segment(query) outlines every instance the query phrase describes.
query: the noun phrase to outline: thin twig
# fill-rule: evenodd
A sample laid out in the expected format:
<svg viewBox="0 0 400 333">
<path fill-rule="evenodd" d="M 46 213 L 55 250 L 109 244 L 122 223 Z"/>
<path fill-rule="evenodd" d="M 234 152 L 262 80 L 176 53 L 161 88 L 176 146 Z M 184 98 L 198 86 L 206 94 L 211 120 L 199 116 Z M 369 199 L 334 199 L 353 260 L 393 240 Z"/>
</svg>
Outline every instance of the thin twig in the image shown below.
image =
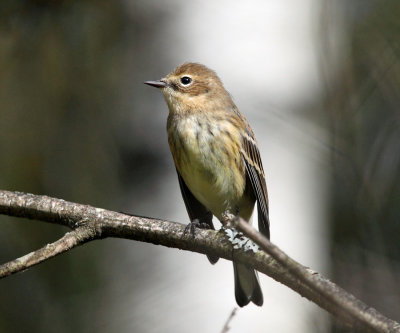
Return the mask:
<svg viewBox="0 0 400 333">
<path fill-rule="evenodd" d="M 327 279 L 323 278 L 319 273 L 310 274 L 310 270 L 290 257 L 249 224 L 245 222 L 242 218 L 230 216 L 230 221 L 232 225 L 257 244 L 262 249 L 284 267 L 297 278 L 310 288 L 311 288 L 327 300 L 331 305 L 336 307 L 338 311 L 342 312 L 341 316 L 348 316 L 360 322 L 367 323 L 370 330 L 381 332 L 387 332 L 391 331 L 387 324 L 384 317 L 374 309 L 368 306 Z M 399 324 L 397 324 L 397 330 L 400 330 Z"/>
<path fill-rule="evenodd" d="M 67 233 L 60 239 L 37 250 L 0 266 L 0 278 L 6 277 L 8 276 L 27 269 L 44 261 L 69 250 L 75 247 L 83 244 L 94 239 L 93 229 L 85 227 L 81 227 Z"/>
<path fill-rule="evenodd" d="M 236 313 L 238 308 L 234 308 L 231 312 L 230 315 L 226 321 L 222 329 L 221 333 L 227 333 L 230 329 L 229 325 Z"/>
</svg>

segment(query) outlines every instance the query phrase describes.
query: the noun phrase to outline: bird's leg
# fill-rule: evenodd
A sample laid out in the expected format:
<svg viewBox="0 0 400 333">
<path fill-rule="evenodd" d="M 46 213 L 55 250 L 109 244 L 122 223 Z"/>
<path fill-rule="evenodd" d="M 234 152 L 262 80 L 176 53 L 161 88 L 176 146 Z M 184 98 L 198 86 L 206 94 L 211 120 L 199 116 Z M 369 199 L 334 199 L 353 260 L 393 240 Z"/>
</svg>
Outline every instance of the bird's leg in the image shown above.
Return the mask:
<svg viewBox="0 0 400 333">
<path fill-rule="evenodd" d="M 230 210 L 228 209 L 227 209 L 222 213 L 222 217 L 221 222 L 224 228 L 229 228 L 233 229 L 235 224 L 235 220 L 239 217 L 239 209 L 237 206 L 235 210 L 236 215 L 232 214 Z"/>
<path fill-rule="evenodd" d="M 222 225 L 221 231 L 222 230 L 228 237 L 229 241 L 234 245 L 234 241 L 239 234 L 239 233 L 234 226 L 236 216 L 232 214 L 228 208 L 223 212 L 221 221 Z"/>
<path fill-rule="evenodd" d="M 185 227 L 183 235 L 186 235 L 189 231 L 193 238 L 195 237 L 195 230 L 196 228 L 205 229 L 214 229 L 209 223 L 203 222 L 201 222 L 205 219 L 210 218 L 207 215 L 203 217 L 205 218 L 198 218 L 194 219 Z"/>
<path fill-rule="evenodd" d="M 199 219 L 194 219 L 188 224 L 187 225 L 184 230 L 183 235 L 186 235 L 190 230 L 190 233 L 193 238 L 195 237 L 195 229 L 200 226 L 200 222 Z"/>
</svg>

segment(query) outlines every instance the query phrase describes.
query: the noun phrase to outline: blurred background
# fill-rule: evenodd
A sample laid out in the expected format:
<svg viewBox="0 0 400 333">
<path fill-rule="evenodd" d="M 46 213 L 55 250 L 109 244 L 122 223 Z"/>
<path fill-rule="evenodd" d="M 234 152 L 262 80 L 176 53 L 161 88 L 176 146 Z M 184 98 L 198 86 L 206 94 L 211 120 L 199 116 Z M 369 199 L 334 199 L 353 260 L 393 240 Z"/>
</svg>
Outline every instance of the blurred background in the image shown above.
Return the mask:
<svg viewBox="0 0 400 333">
<path fill-rule="evenodd" d="M 165 131 L 168 110 L 160 92 L 141 82 L 160 78 L 184 61 L 200 62 L 217 71 L 240 109 L 251 123 L 257 137 L 266 173 L 270 199 L 272 241 L 301 263 L 321 272 L 364 301 L 393 319 L 400 321 L 400 42 L 400 7 L 397 0 L 365 0 L 343 1 L 313 0 L 228 1 L 84 0 L 80 1 L 2 0 L 0 7 L 0 188 L 41 194 L 105 208 L 188 223 L 188 219 L 180 193 Z M 19 274 L 0 281 L 0 332 L 219 332 L 235 305 L 232 264 L 222 260 L 212 267 L 203 255 L 120 239 L 106 239 L 88 244 Z M 321 309 L 268 277 L 261 276 L 265 302 L 261 309 L 252 305 L 239 310 L 231 323 L 231 332 L 349 332 Z M 18 257 L 60 238 L 67 230 L 60 226 L 0 216 L 0 264 Z"/>
</svg>

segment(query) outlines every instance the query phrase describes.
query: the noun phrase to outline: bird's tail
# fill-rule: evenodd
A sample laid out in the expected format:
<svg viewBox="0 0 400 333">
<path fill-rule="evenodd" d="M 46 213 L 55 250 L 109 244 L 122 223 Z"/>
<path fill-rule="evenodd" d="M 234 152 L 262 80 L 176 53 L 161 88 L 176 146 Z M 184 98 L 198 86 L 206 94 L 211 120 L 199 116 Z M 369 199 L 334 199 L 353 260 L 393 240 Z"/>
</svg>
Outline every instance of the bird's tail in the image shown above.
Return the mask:
<svg viewBox="0 0 400 333">
<path fill-rule="evenodd" d="M 256 271 L 242 264 L 237 263 L 233 262 L 234 269 L 235 291 L 235 296 L 237 304 L 241 307 L 245 306 L 251 301 L 258 306 L 262 306 L 263 302 L 263 295 L 260 287 L 259 282 L 258 276 Z"/>
</svg>

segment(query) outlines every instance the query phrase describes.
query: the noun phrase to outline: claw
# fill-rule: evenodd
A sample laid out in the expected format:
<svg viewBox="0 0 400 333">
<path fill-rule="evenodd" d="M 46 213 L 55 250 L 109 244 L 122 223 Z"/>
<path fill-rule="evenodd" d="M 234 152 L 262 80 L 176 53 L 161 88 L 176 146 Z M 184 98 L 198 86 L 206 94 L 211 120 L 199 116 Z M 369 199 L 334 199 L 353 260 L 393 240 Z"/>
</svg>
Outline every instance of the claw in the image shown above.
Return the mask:
<svg viewBox="0 0 400 333">
<path fill-rule="evenodd" d="M 195 238 L 195 228 L 199 226 L 200 225 L 200 221 L 199 223 L 198 219 L 195 219 L 186 226 L 184 230 L 183 235 L 186 235 L 189 231 L 190 229 L 190 235 L 193 237 L 191 238 Z"/>
<path fill-rule="evenodd" d="M 185 235 L 190 231 L 191 236 L 194 238 L 195 238 L 195 232 L 196 228 L 203 229 L 212 229 L 209 224 L 200 222 L 199 219 L 195 219 L 189 223 L 185 228 L 183 234 L 184 235 Z"/>
<path fill-rule="evenodd" d="M 202 229 L 211 229 L 213 230 L 214 228 L 208 224 L 203 222 L 202 224 L 199 219 L 195 219 L 192 221 L 187 225 L 186 226 L 184 230 L 183 235 L 184 237 L 189 231 L 193 239 L 195 238 L 195 233 L 196 227 Z M 218 261 L 219 257 L 212 255 L 207 255 L 207 257 L 209 261 L 211 264 L 215 264 Z"/>
</svg>

